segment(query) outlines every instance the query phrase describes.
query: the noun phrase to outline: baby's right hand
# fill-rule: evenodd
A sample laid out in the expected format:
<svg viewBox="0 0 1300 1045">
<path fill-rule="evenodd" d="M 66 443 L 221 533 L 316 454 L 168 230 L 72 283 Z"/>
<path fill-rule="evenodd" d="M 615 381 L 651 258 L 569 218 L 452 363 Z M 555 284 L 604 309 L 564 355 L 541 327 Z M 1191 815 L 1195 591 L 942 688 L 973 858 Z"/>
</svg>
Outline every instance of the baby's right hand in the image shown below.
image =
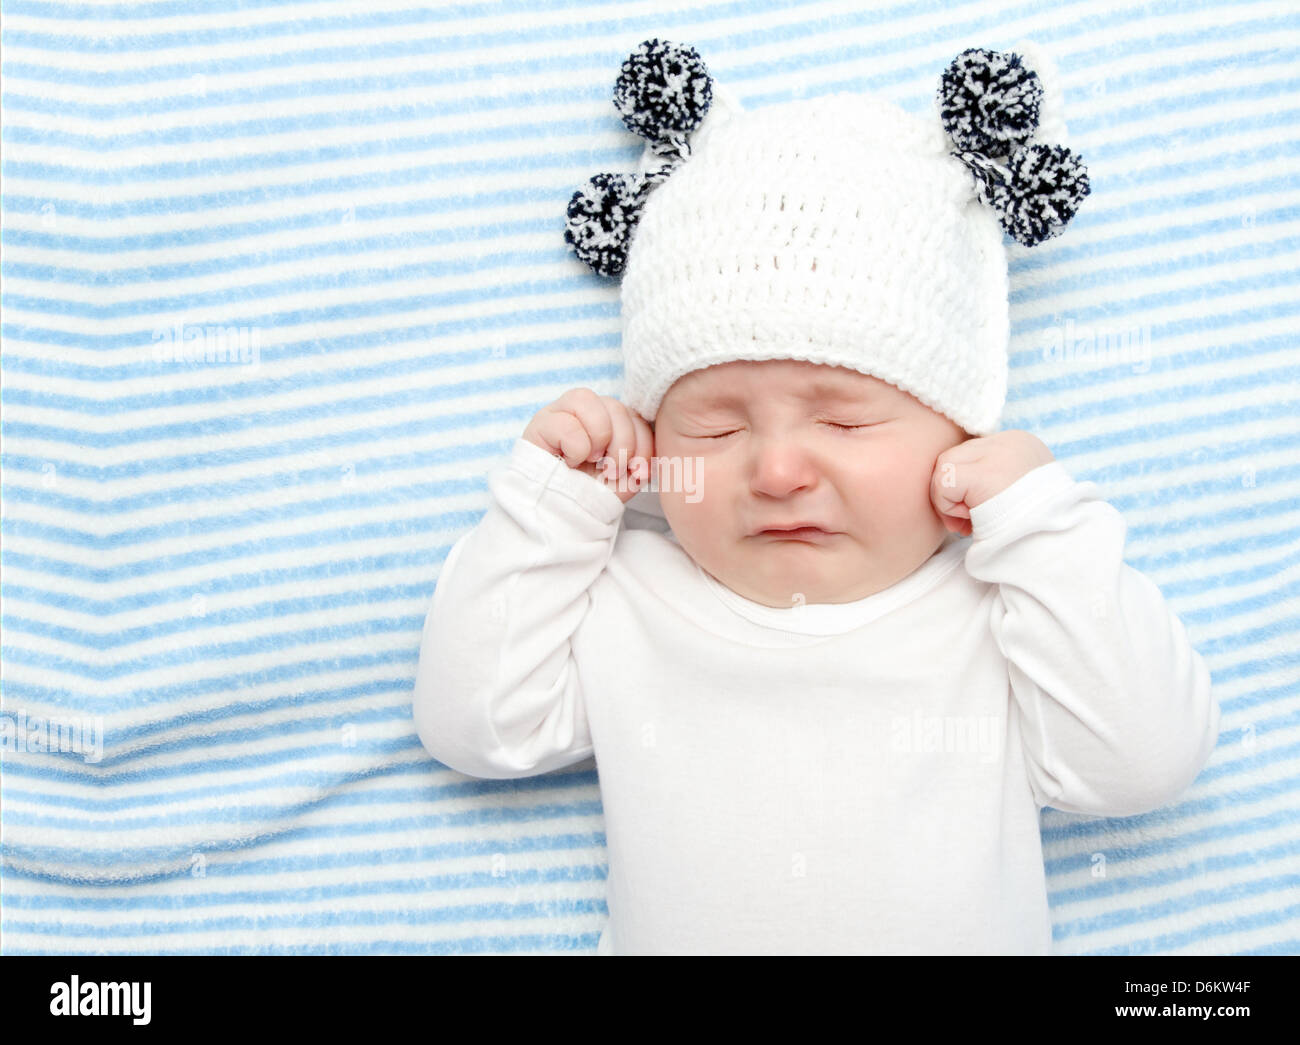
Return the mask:
<svg viewBox="0 0 1300 1045">
<path fill-rule="evenodd" d="M 589 388 L 581 387 L 568 390 L 553 403 L 541 409 L 528 424 L 522 437 L 565 461 L 570 467 L 582 471 L 605 484 L 626 504 L 648 480 L 655 436 L 649 424 L 639 415 L 613 397 L 598 395 Z M 624 489 L 618 489 L 620 449 L 625 451 L 627 469 Z"/>
</svg>

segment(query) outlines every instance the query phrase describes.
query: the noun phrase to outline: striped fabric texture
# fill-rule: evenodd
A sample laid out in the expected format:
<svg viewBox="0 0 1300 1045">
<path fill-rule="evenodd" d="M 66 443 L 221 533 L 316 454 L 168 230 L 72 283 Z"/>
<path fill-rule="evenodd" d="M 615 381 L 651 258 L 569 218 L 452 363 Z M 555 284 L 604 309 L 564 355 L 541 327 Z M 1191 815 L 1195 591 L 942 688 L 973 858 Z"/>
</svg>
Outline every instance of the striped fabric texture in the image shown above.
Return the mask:
<svg viewBox="0 0 1300 1045">
<path fill-rule="evenodd" d="M 1144 816 L 1103 820 L 1044 810 L 1041 827 L 1059 954 L 1300 953 L 1300 9 L 1292 2 L 926 2 L 482 3 L 12 0 L 3 5 L 2 416 L 0 947 L 4 953 L 594 953 L 606 909 L 604 825 L 595 763 L 516 782 L 467 779 L 427 757 L 409 711 L 422 623 L 448 549 L 486 510 L 487 479 L 537 410 L 575 385 L 616 396 L 621 388 L 618 286 L 595 277 L 562 242 L 566 201 L 594 172 L 636 170 L 642 144 L 620 122 L 611 95 L 621 61 L 650 36 L 691 43 L 748 108 L 843 90 L 875 91 L 921 113 L 947 63 L 964 48 L 1038 41 L 1059 65 L 1070 144 L 1087 163 L 1093 191 L 1064 235 L 1029 251 L 1008 242 L 1012 291 L 1011 383 L 1003 426 L 1036 432 L 1077 478 L 1095 481 L 1128 522 L 1127 560 L 1159 585 L 1210 667 L 1224 719 L 1218 747 L 1198 781 L 1177 804 Z"/>
</svg>

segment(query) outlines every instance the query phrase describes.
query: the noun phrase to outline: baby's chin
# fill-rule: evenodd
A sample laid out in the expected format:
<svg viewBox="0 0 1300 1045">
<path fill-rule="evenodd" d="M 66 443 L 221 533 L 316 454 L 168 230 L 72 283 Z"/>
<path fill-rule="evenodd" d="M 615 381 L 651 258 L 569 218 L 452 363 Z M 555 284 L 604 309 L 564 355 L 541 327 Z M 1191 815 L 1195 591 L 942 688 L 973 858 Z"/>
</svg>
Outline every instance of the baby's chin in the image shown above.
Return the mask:
<svg viewBox="0 0 1300 1045">
<path fill-rule="evenodd" d="M 766 606 L 784 607 L 827 602 L 847 602 L 866 596 L 853 593 L 871 587 L 871 567 L 859 561 L 849 562 L 844 555 L 829 555 L 825 547 L 797 541 L 781 541 L 761 551 L 762 561 L 731 562 L 715 567 L 705 566 L 709 573 L 737 594 Z"/>
<path fill-rule="evenodd" d="M 764 605 L 776 607 L 859 601 L 895 584 L 919 568 L 937 551 L 947 537 L 946 531 L 929 544 L 899 548 L 878 557 L 860 542 L 849 542 L 845 536 L 818 543 L 787 540 L 746 541 L 744 551 L 701 566 L 717 580 L 741 596 Z"/>
</svg>

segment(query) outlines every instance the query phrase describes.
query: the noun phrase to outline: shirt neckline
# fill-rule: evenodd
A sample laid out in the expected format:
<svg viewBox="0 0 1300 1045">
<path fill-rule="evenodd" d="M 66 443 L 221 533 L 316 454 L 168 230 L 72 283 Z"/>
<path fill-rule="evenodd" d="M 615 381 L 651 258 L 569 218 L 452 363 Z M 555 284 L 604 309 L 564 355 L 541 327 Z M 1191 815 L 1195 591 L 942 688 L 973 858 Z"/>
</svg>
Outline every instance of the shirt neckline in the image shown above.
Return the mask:
<svg viewBox="0 0 1300 1045">
<path fill-rule="evenodd" d="M 970 541 L 950 532 L 935 553 L 913 572 L 885 589 L 854 602 L 809 604 L 787 608 L 766 606 L 740 595 L 720 582 L 696 563 L 695 567 L 705 584 L 724 606 L 752 622 L 771 629 L 808 635 L 835 635 L 855 630 L 918 597 L 946 577 L 962 560 Z"/>
</svg>

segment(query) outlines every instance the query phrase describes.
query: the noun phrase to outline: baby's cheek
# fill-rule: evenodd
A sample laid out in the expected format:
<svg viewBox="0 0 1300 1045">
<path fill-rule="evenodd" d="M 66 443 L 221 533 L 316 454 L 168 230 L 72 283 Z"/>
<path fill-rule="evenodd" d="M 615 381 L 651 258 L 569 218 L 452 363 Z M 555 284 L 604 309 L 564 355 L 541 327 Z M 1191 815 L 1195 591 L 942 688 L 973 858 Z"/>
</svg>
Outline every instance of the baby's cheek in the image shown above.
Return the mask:
<svg viewBox="0 0 1300 1045">
<path fill-rule="evenodd" d="M 860 515 L 878 534 L 887 535 L 913 527 L 926 516 L 933 513 L 929 498 L 929 473 L 922 478 L 919 470 L 911 460 L 898 460 L 874 469 L 859 480 L 859 489 L 865 494 L 860 500 Z"/>
<path fill-rule="evenodd" d="M 685 543 L 689 539 L 693 545 L 708 539 L 708 535 L 717 528 L 711 517 L 713 504 L 706 491 L 699 495 L 689 494 L 684 490 L 671 490 L 660 488 L 660 501 L 665 517 L 675 534 Z"/>
</svg>

